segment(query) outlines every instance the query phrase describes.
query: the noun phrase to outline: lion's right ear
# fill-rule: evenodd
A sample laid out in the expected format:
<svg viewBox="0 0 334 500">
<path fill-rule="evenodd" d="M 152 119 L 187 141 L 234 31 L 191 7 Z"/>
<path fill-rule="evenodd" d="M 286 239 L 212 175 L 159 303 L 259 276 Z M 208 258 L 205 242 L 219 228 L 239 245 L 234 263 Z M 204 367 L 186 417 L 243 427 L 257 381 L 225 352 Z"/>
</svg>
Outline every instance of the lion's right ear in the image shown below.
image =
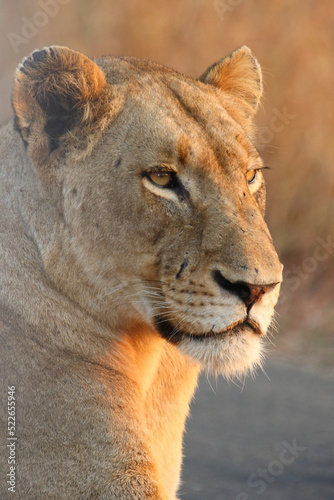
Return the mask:
<svg viewBox="0 0 334 500">
<path fill-rule="evenodd" d="M 112 90 L 106 81 L 104 73 L 97 64 L 82 54 L 64 47 L 52 46 L 33 53 L 22 61 L 16 71 L 12 102 L 15 114 L 15 124 L 28 148 L 28 152 L 33 159 L 41 161 L 63 145 L 65 150 L 74 149 L 81 155 L 85 155 L 90 150 L 105 126 L 109 123 L 111 116 L 115 110 L 112 105 Z"/>
</svg>

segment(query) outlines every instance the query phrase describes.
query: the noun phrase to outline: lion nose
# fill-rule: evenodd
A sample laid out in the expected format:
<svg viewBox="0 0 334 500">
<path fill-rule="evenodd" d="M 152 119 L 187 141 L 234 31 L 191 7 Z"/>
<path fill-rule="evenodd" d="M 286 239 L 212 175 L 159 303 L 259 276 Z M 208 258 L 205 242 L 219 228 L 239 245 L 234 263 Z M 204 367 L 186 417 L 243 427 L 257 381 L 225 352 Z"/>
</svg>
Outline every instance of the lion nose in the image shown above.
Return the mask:
<svg viewBox="0 0 334 500">
<path fill-rule="evenodd" d="M 219 287 L 239 297 L 244 303 L 247 308 L 248 313 L 253 306 L 253 305 L 257 303 L 263 295 L 275 287 L 278 283 L 256 285 L 240 281 L 234 283 L 229 281 L 222 275 L 220 271 L 216 270 L 217 271 L 213 271 L 213 278 Z"/>
</svg>

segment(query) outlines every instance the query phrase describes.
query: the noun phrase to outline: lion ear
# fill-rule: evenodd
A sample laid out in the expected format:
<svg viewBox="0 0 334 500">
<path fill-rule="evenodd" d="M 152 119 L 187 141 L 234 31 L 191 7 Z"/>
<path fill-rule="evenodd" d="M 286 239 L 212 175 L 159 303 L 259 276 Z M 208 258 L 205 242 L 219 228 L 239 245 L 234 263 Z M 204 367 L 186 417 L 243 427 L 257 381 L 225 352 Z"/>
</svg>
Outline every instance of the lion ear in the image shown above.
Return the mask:
<svg viewBox="0 0 334 500">
<path fill-rule="evenodd" d="M 232 97 L 237 104 L 237 109 L 234 113 L 238 122 L 247 128 L 251 127 L 252 120 L 258 107 L 263 92 L 262 75 L 260 65 L 247 46 L 242 46 L 223 59 L 209 67 L 199 79 L 202 83 L 210 84 L 217 87 Z"/>
<path fill-rule="evenodd" d="M 104 73 L 97 64 L 82 54 L 64 47 L 53 46 L 34 52 L 22 61 L 16 70 L 12 101 L 15 115 L 15 125 L 31 153 L 35 152 L 34 156 L 40 158 L 51 153 L 56 150 L 64 143 L 72 142 L 71 146 L 77 149 L 88 149 L 93 135 L 99 134 L 103 125 L 107 121 L 108 109 L 108 102 L 110 103 L 110 87 L 107 83 Z"/>
</svg>

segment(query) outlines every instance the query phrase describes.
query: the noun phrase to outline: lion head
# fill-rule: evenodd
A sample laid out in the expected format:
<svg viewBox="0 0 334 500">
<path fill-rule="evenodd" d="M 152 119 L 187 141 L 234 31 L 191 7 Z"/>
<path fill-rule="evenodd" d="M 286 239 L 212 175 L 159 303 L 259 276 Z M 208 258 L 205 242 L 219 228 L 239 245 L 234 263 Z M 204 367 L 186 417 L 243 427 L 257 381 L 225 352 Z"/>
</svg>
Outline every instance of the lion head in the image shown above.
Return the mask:
<svg viewBox="0 0 334 500">
<path fill-rule="evenodd" d="M 36 181 L 31 194 L 31 207 L 40 206 L 39 213 L 30 217 L 30 229 L 38 243 L 46 272 L 57 287 L 120 335 L 134 324 L 141 324 L 154 335 L 158 334 L 208 370 L 229 375 L 243 372 L 260 360 L 262 339 L 271 321 L 282 278 L 282 269 L 264 220 L 265 186 L 262 171 L 264 164 L 252 142 L 253 120 L 262 92 L 261 70 L 247 47 L 242 47 L 210 68 L 197 80 L 147 60 L 108 57 L 92 60 L 79 53 L 63 47 L 54 46 L 33 52 L 17 69 L 13 98 L 16 126 L 25 144 L 27 158 Z"/>
</svg>

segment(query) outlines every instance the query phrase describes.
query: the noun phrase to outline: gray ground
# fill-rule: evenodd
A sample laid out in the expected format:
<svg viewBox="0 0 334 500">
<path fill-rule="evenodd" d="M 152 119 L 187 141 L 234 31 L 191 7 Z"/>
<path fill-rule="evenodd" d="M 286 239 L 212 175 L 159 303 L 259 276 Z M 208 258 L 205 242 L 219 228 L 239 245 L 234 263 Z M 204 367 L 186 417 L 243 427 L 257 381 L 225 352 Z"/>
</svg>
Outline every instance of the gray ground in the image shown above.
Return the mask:
<svg viewBox="0 0 334 500">
<path fill-rule="evenodd" d="M 266 368 L 270 381 L 261 372 L 254 380 L 248 378 L 243 390 L 232 383 L 225 382 L 222 378 L 211 380 L 211 388 L 206 377 L 202 377 L 192 407 L 192 416 L 188 422 L 185 443 L 185 457 L 183 471 L 183 485 L 180 490 L 182 500 L 334 500 L 334 376 L 271 361 Z"/>
</svg>

